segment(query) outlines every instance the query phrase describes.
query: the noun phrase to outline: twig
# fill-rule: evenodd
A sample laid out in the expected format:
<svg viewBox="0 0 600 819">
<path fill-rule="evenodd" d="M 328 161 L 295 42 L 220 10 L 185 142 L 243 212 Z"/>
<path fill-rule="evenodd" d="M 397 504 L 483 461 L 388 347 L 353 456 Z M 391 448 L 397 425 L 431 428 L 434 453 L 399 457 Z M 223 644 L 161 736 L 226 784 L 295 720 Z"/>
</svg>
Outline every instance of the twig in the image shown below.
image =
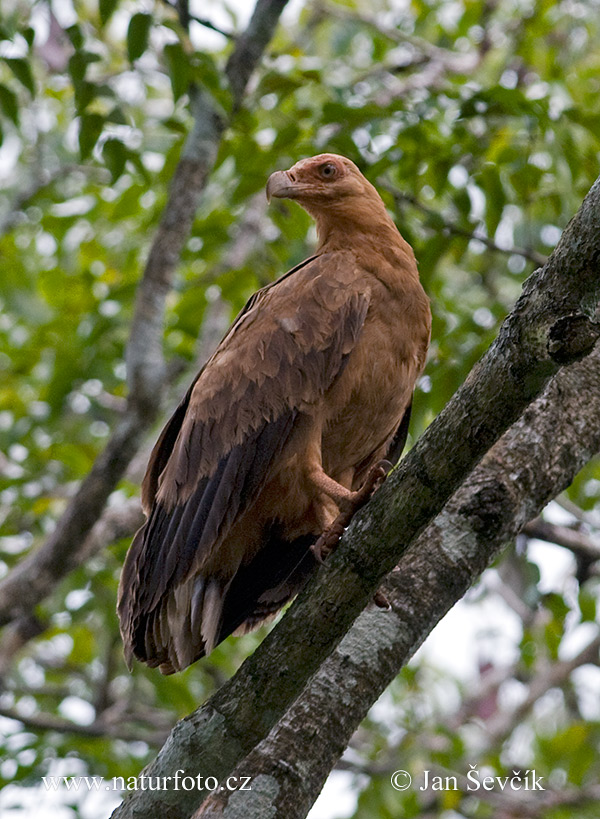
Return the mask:
<svg viewBox="0 0 600 819">
<path fill-rule="evenodd" d="M 26 727 L 38 732 L 55 731 L 61 733 L 74 734 L 82 736 L 118 739 L 128 742 L 136 742 L 143 741 L 157 748 L 165 741 L 168 731 L 141 732 L 138 728 L 129 730 L 123 729 L 122 724 L 112 725 L 101 720 L 97 720 L 88 725 L 83 725 L 45 713 L 40 713 L 32 715 L 24 715 L 15 709 L 0 706 L 0 717 L 18 721 Z"/>
<path fill-rule="evenodd" d="M 407 202 L 431 218 L 435 220 L 435 224 L 431 228 L 439 232 L 439 224 L 442 224 L 444 230 L 450 233 L 479 241 L 491 250 L 508 255 L 518 255 L 524 257 L 538 266 L 542 266 L 547 262 L 547 257 L 532 250 L 513 246 L 509 247 L 501 247 L 479 230 L 471 231 L 462 227 L 455 222 L 444 217 L 439 213 L 425 205 L 412 195 L 400 191 L 384 179 L 380 178 L 378 181 L 379 185 L 390 193 L 397 203 Z"/>
<path fill-rule="evenodd" d="M 35 179 L 15 196 L 4 219 L 0 224 L 0 236 L 4 235 L 14 228 L 20 221 L 23 211 L 31 201 L 41 192 L 59 180 L 75 172 L 80 172 L 88 174 L 105 175 L 110 178 L 106 170 L 92 165 L 83 165 L 75 163 L 70 163 L 61 166 L 54 171 L 50 172 L 45 169 L 40 169 Z"/>
<path fill-rule="evenodd" d="M 442 60 L 464 56 L 437 46 L 425 39 L 405 32 L 396 27 L 385 26 L 374 16 L 354 11 L 347 11 L 338 5 L 327 3 L 314 3 L 315 14 L 323 19 L 333 18 L 343 22 L 359 23 L 373 29 L 393 42 L 400 44 L 409 44 L 431 59 Z"/>
<path fill-rule="evenodd" d="M 486 791 L 483 787 L 477 791 L 477 798 L 486 802 L 494 808 L 494 816 L 499 819 L 538 819 L 559 808 L 574 807 L 582 807 L 589 803 L 596 805 L 600 799 L 600 785 L 593 785 L 576 789 L 571 788 L 559 791 L 552 789 L 541 791 L 531 791 L 529 796 L 525 791 Z M 544 780 L 543 787 L 547 788 L 547 784 Z"/>
<path fill-rule="evenodd" d="M 13 660 L 27 642 L 40 634 L 45 630 L 46 626 L 40 619 L 33 615 L 29 614 L 18 619 L 12 623 L 5 629 L 0 642 L 0 687 L 2 687 L 4 678 L 8 671 Z"/>
<path fill-rule="evenodd" d="M 510 736 L 516 727 L 520 724 L 536 702 L 546 693 L 553 688 L 560 687 L 569 679 L 574 670 L 586 664 L 598 665 L 599 661 L 600 641 L 600 635 L 596 635 L 573 659 L 551 663 L 543 671 L 535 675 L 529 684 L 527 694 L 523 701 L 510 712 L 498 712 L 494 718 L 487 721 L 486 726 L 486 746 L 491 749 L 496 746 Z"/>
<path fill-rule="evenodd" d="M 486 575 L 483 581 L 488 588 L 499 596 L 507 605 L 511 609 L 515 612 L 525 626 L 529 626 L 535 614 L 535 610 L 530 607 L 509 584 L 505 582 L 499 571 Z"/>
<path fill-rule="evenodd" d="M 564 492 L 555 499 L 554 501 L 577 520 L 594 528 L 600 528 L 600 515 L 594 509 L 588 510 L 584 510 L 568 498 Z"/>
<path fill-rule="evenodd" d="M 183 26 L 187 29 L 187 23 L 192 21 L 221 35 L 230 40 L 234 40 L 236 36 L 234 32 L 228 31 L 221 28 L 206 18 L 201 18 L 189 13 L 189 10 L 186 10 L 186 14 L 182 17 L 179 6 L 178 4 L 169 0 L 162 0 L 165 4 L 179 15 Z"/>
<path fill-rule="evenodd" d="M 522 531 L 529 537 L 538 539 L 553 543 L 568 549 L 578 556 L 591 561 L 600 560 L 600 542 L 585 532 L 565 526 L 556 525 L 537 517 L 526 525 Z"/>
</svg>

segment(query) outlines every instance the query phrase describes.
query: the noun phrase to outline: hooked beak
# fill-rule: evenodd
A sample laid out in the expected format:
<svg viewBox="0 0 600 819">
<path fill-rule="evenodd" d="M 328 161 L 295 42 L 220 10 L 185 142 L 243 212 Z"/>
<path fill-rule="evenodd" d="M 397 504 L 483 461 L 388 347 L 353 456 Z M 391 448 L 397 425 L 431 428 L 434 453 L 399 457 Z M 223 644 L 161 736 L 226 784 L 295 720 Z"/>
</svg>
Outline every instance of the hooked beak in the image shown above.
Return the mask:
<svg viewBox="0 0 600 819">
<path fill-rule="evenodd" d="M 293 182 L 288 175 L 288 171 L 275 171 L 268 179 L 266 187 L 266 196 L 268 203 L 273 198 L 293 198 L 296 193 L 296 189 Z"/>
</svg>

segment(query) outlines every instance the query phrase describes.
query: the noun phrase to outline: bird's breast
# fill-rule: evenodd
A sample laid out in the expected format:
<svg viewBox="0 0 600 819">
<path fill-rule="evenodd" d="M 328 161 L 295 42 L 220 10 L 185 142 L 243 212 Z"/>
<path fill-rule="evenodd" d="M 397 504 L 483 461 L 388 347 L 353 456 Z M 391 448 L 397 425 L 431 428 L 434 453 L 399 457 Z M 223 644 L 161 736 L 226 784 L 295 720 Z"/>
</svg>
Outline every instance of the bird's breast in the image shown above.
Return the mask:
<svg viewBox="0 0 600 819">
<path fill-rule="evenodd" d="M 429 336 L 429 328 L 426 315 L 420 316 L 417 310 L 408 311 L 403 303 L 394 304 L 389 302 L 385 305 L 376 303 L 369 314 L 359 341 L 349 357 L 345 369 L 326 397 L 327 414 L 323 428 L 322 449 L 323 465 L 328 474 L 335 476 L 362 463 L 372 455 L 383 457 L 379 451 L 393 435 L 410 401 L 416 380 L 423 368 Z"/>
</svg>

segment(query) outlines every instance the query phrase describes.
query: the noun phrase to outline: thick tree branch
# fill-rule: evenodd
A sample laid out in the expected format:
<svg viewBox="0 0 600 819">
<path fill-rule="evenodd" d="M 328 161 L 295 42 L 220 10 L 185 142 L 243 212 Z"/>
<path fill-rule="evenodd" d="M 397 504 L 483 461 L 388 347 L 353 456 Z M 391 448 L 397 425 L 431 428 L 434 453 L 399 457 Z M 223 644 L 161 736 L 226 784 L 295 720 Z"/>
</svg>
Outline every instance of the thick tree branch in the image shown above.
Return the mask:
<svg viewBox="0 0 600 819">
<path fill-rule="evenodd" d="M 257 0 L 255 9 L 246 31 L 236 40 L 236 45 L 227 62 L 226 73 L 233 95 L 235 107 L 239 105 L 244 91 L 259 60 L 272 37 L 282 12 L 289 0 Z"/>
<path fill-rule="evenodd" d="M 365 611 L 270 735 L 238 764 L 244 776 L 269 778 L 273 798 L 265 803 L 280 817 L 291 819 L 305 816 L 331 769 L 369 709 L 435 625 L 530 518 L 567 485 L 600 447 L 600 348 L 585 360 L 561 371 L 539 398 L 497 443 L 385 581 L 382 589 L 393 607 L 390 613 L 372 609 Z M 488 727 L 499 741 L 506 736 L 517 717 L 523 717 L 536 697 L 561 682 L 581 663 L 597 661 L 598 641 L 596 637 L 578 656 L 535 677 L 527 697 L 515 714 L 499 714 L 496 728 Z M 206 801 L 197 816 L 219 816 L 228 796 L 216 795 Z M 230 801 L 227 817 L 238 817 Z M 266 809 L 256 817 L 269 815 Z"/>
<path fill-rule="evenodd" d="M 215 160 L 220 140 L 226 125 L 208 94 L 202 90 L 191 88 L 190 102 L 194 123 L 172 181 L 168 201 L 152 244 L 142 279 L 138 288 L 131 332 L 126 354 L 129 390 L 127 406 L 110 439 L 58 522 L 55 530 L 41 547 L 30 554 L 0 583 L 0 625 L 28 616 L 38 602 L 45 597 L 70 570 L 81 562 L 82 541 L 100 516 L 108 498 L 141 444 L 145 434 L 158 414 L 164 392 L 166 369 L 162 347 L 162 338 L 166 298 L 171 286 L 180 254 L 191 228 L 199 198 Z M 235 107 L 239 106 L 248 81 L 273 33 L 287 0 L 259 0 L 247 30 L 238 40 L 226 67 Z"/>
<path fill-rule="evenodd" d="M 525 283 L 522 295 L 495 342 L 462 387 L 344 535 L 339 549 L 280 622 L 231 680 L 218 691 L 205 706 L 179 723 L 149 771 L 154 775 L 167 775 L 174 766 L 222 779 L 272 729 L 368 603 L 384 575 L 391 571 L 408 547 L 439 512 L 454 491 L 493 444 L 537 396 L 561 366 L 584 357 L 594 348 L 600 329 L 593 319 L 600 295 L 600 183 L 598 179 L 543 270 L 536 271 Z M 119 817 L 134 816 L 141 810 L 160 812 L 164 817 L 186 816 L 199 801 L 198 794 L 135 794 L 115 813 Z M 456 600 L 466 589 L 476 568 L 459 563 L 452 577 L 451 599 Z M 429 564 L 422 571 L 422 582 L 428 580 Z M 427 632 L 427 626 L 420 625 L 420 640 Z M 477 521 L 477 508 L 470 515 Z M 451 550 L 444 562 L 452 561 Z M 449 458 L 449 441 L 454 443 Z"/>
</svg>

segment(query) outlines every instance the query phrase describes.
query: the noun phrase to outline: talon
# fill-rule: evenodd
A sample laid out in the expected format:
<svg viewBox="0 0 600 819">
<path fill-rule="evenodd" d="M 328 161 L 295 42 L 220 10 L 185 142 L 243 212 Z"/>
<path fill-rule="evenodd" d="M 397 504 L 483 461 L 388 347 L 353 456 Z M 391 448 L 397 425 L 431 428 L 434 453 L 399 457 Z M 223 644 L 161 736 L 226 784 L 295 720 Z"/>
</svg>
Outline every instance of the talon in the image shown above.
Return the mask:
<svg viewBox="0 0 600 819">
<path fill-rule="evenodd" d="M 333 523 L 317 540 L 310 548 L 310 549 L 318 563 L 324 564 L 326 559 L 334 552 L 338 545 L 342 534 L 347 524 L 346 519 L 346 515 L 341 515 L 335 519 Z"/>
<path fill-rule="evenodd" d="M 374 465 L 370 471 L 367 481 L 373 483 L 374 488 L 378 488 L 386 479 L 389 473 L 393 467 L 392 463 L 384 459 L 382 459 Z"/>
<path fill-rule="evenodd" d="M 389 601 L 384 593 L 379 589 L 373 594 L 373 602 L 378 608 L 390 611 L 392 607 Z"/>
<path fill-rule="evenodd" d="M 323 537 L 321 536 L 317 541 L 310 546 L 310 550 L 312 553 L 316 561 L 321 565 L 323 565 L 325 561 L 323 554 Z"/>
</svg>

